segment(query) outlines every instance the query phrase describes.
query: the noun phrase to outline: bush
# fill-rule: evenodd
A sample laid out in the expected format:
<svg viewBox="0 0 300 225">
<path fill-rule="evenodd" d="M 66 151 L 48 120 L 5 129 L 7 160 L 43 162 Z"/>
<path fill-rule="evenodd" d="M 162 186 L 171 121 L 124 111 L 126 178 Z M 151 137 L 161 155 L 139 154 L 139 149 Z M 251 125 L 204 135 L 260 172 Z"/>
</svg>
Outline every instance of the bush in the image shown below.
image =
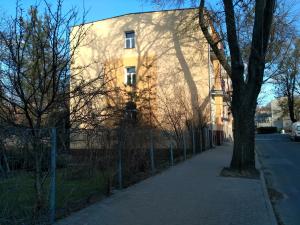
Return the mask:
<svg viewBox="0 0 300 225">
<path fill-rule="evenodd" d="M 277 131 L 277 127 L 259 127 L 256 129 L 258 134 L 265 134 L 276 133 Z"/>
</svg>

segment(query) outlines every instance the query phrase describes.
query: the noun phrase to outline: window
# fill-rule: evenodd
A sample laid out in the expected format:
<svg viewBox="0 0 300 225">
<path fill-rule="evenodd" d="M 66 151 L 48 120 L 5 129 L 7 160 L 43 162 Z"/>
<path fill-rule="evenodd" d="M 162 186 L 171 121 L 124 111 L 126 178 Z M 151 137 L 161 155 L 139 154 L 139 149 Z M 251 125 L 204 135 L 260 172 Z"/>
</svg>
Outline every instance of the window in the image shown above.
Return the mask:
<svg viewBox="0 0 300 225">
<path fill-rule="evenodd" d="M 125 80 L 125 84 L 130 85 L 128 86 L 132 86 L 136 85 L 136 68 L 134 67 L 127 67 L 126 69 Z"/>
<path fill-rule="evenodd" d="M 136 103 L 132 101 L 130 101 L 126 103 L 125 110 L 125 119 L 132 122 L 136 122 L 137 118 L 137 110 Z"/>
<path fill-rule="evenodd" d="M 133 31 L 129 31 L 125 32 L 125 48 L 135 48 L 135 32 Z"/>
</svg>

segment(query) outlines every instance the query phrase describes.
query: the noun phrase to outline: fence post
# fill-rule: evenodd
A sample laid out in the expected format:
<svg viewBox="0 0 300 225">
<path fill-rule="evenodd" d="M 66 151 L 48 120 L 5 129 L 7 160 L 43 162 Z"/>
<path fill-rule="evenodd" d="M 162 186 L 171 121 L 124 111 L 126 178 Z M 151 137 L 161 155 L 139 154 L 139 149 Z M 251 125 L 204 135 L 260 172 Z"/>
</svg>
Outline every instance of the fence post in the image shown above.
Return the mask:
<svg viewBox="0 0 300 225">
<path fill-rule="evenodd" d="M 196 147 L 195 144 L 196 146 L 195 139 L 195 135 L 194 126 L 192 126 L 192 137 L 193 151 L 193 155 L 197 154 L 196 153 Z"/>
<path fill-rule="evenodd" d="M 210 144 L 210 137 L 209 130 L 210 129 L 206 128 L 206 149 L 207 151 L 210 147 L 209 148 Z"/>
<path fill-rule="evenodd" d="M 56 204 L 56 162 L 57 144 L 57 139 L 56 128 L 52 128 L 51 131 L 51 165 L 50 172 L 51 176 L 50 185 L 50 223 L 53 224 L 54 224 L 55 220 L 55 214 L 56 214 L 55 210 Z"/>
<path fill-rule="evenodd" d="M 187 152 L 186 145 L 185 134 L 183 131 L 183 140 L 184 154 L 184 160 L 188 159 L 187 158 Z"/>
<path fill-rule="evenodd" d="M 198 136 L 199 140 L 199 144 L 200 142 L 199 146 L 200 150 L 199 148 L 200 152 L 203 152 L 203 146 L 202 139 L 203 135 L 202 137 L 203 133 L 203 128 L 199 128 L 200 132 L 199 133 L 199 138 Z"/>
<path fill-rule="evenodd" d="M 122 176 L 122 151 L 123 135 L 123 131 L 120 130 L 120 127 L 118 130 L 118 183 L 119 189 L 122 189 L 122 181 L 123 183 Z"/>
<path fill-rule="evenodd" d="M 214 137 L 213 130 L 209 130 L 210 144 L 210 148 L 214 148 Z"/>
<path fill-rule="evenodd" d="M 170 163 L 172 167 L 174 164 L 173 150 L 173 146 L 171 141 L 170 144 Z"/>
<path fill-rule="evenodd" d="M 152 176 L 155 172 L 155 168 L 154 157 L 154 153 L 153 138 L 153 134 L 151 129 L 150 134 L 150 156 L 151 166 L 151 170 Z"/>
</svg>

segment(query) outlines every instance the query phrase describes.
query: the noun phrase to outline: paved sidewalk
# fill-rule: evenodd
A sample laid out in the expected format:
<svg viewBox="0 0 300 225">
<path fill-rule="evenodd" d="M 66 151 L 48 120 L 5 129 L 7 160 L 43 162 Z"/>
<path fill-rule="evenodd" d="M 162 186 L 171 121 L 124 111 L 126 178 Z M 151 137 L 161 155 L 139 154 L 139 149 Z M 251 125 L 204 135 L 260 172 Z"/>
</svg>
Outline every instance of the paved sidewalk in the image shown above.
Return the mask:
<svg viewBox="0 0 300 225">
<path fill-rule="evenodd" d="M 238 178 L 227 178 L 219 176 L 221 169 L 229 164 L 231 156 L 231 144 L 226 144 L 225 146 L 219 147 L 201 154 L 159 174 L 124 190 L 118 192 L 111 197 L 73 214 L 65 219 L 58 222 L 57 225 L 273 225 L 274 219 L 268 208 L 268 203 L 266 200 L 261 180 Z"/>
</svg>

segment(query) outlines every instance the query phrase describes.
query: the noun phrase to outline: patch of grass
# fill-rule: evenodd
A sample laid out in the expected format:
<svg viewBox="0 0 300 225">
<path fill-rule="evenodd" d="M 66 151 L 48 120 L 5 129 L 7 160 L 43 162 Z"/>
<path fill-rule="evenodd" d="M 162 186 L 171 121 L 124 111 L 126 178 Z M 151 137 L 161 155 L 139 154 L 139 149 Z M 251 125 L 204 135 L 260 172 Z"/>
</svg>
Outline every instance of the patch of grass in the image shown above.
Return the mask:
<svg viewBox="0 0 300 225">
<path fill-rule="evenodd" d="M 17 224 L 22 221 L 30 219 L 33 210 L 34 202 L 34 180 L 32 174 L 28 172 L 29 173 L 24 173 L 14 174 L 13 176 L 6 179 L 2 179 L 0 182 L 0 224 Z"/>
<path fill-rule="evenodd" d="M 104 193 L 105 193 L 107 184 L 106 183 L 105 175 L 98 171 L 93 174 L 89 176 L 67 179 L 65 177 L 62 173 L 58 175 L 57 180 L 57 207 L 59 216 L 62 216 L 71 212 L 79 209 L 88 204 L 93 202 L 97 199 L 101 198 Z"/>
<path fill-rule="evenodd" d="M 105 174 L 95 170 L 92 174 L 70 178 L 66 174 L 66 169 L 57 169 L 56 198 L 56 206 L 59 218 L 72 211 L 77 210 L 90 203 L 102 197 L 106 190 L 106 178 Z M 20 172 L 12 175 L 11 177 L 0 180 L 0 224 L 22 224 L 22 222 L 31 221 L 35 200 L 34 177 L 32 172 Z M 50 178 L 47 178 L 44 185 L 47 199 L 49 195 Z M 50 204 L 48 200 L 46 204 Z"/>
</svg>

